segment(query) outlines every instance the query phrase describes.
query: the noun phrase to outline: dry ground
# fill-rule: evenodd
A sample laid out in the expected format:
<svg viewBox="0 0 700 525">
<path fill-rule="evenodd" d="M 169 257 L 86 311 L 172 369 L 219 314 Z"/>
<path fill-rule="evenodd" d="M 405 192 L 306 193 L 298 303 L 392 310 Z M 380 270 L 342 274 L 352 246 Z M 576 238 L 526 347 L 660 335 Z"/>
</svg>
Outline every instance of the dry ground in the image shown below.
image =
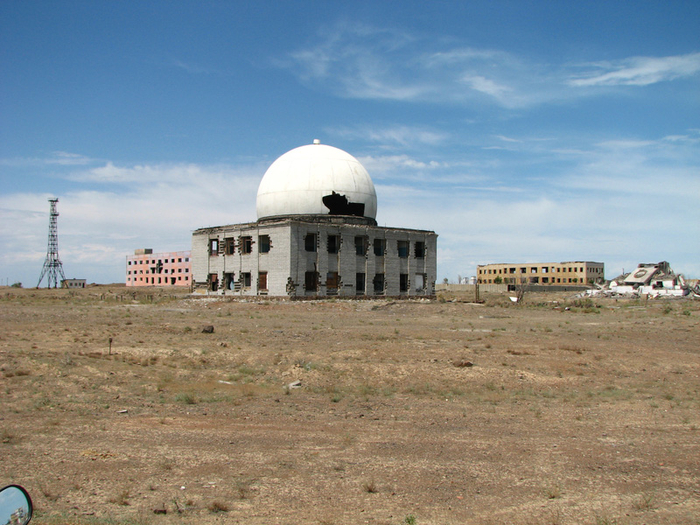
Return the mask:
<svg viewBox="0 0 700 525">
<path fill-rule="evenodd" d="M 37 524 L 358 524 L 700 524 L 700 302 L 691 299 L 659 301 L 575 301 L 569 296 L 526 296 L 526 306 L 512 306 L 506 297 L 487 295 L 485 305 L 469 304 L 466 298 L 443 296 L 434 301 L 232 301 L 191 298 L 156 289 L 132 296 L 124 287 L 94 287 L 82 291 L 1 289 L 0 299 L 0 483 L 21 483 L 34 497 Z M 214 325 L 214 334 L 201 333 L 203 325 Z M 300 389 L 286 386 L 299 379 Z"/>
</svg>

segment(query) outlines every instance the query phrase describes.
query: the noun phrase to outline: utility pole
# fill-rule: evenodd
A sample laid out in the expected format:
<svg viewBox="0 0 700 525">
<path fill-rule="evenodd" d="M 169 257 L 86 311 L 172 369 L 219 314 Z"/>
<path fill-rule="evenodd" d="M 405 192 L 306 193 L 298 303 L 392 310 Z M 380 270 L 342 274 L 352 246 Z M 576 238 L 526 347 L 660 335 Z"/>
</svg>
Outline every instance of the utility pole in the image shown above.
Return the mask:
<svg viewBox="0 0 700 525">
<path fill-rule="evenodd" d="M 37 287 L 39 287 L 45 275 L 48 275 L 48 288 L 59 288 L 59 274 L 62 280 L 66 279 L 63 271 L 62 264 L 59 257 L 58 248 L 57 219 L 59 215 L 56 209 L 58 198 L 48 199 L 51 205 L 50 210 L 50 217 L 48 243 L 47 253 Z"/>
</svg>

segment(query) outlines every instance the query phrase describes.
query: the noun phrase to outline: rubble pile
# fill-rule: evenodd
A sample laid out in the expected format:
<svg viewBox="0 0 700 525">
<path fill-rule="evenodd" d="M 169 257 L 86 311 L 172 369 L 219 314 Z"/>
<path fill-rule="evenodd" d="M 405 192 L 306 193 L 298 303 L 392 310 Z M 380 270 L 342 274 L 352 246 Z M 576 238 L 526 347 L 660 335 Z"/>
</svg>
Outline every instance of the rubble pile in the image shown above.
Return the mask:
<svg viewBox="0 0 700 525">
<path fill-rule="evenodd" d="M 693 287 L 686 281 L 682 274 L 676 274 L 671 268 L 669 262 L 664 261 L 657 263 L 641 263 L 634 271 L 618 276 L 605 285 L 596 289 L 588 290 L 580 295 L 585 296 L 641 296 L 645 295 L 651 297 L 683 297 L 691 294 L 696 297 L 700 298 L 700 288 L 697 284 Z"/>
</svg>

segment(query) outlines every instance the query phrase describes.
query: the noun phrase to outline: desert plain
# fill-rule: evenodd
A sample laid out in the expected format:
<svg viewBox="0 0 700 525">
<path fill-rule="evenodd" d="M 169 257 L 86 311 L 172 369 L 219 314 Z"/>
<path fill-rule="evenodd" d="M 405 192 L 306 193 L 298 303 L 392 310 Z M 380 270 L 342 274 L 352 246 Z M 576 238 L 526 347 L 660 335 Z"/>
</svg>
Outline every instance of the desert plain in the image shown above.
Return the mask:
<svg viewBox="0 0 700 525">
<path fill-rule="evenodd" d="M 700 300 L 578 299 L 569 293 L 526 294 L 522 305 L 513 305 L 506 295 L 485 295 L 481 304 L 468 295 L 442 293 L 432 300 L 238 300 L 198 297 L 165 289 L 134 290 L 116 286 L 93 286 L 81 291 L 3 288 L 0 292 L 0 484 L 21 483 L 33 497 L 36 524 L 366 524 L 388 525 L 469 524 L 700 524 Z"/>
</svg>

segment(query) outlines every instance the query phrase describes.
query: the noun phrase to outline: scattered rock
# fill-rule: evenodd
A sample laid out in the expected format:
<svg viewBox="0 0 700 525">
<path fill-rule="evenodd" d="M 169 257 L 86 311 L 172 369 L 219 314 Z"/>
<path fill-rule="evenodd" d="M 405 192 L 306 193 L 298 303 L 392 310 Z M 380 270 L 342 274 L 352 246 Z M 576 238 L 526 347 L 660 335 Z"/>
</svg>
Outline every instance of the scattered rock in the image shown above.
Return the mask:
<svg viewBox="0 0 700 525">
<path fill-rule="evenodd" d="M 289 389 L 296 388 L 301 388 L 302 384 L 301 380 L 298 380 L 288 384 L 287 386 Z"/>
<path fill-rule="evenodd" d="M 471 367 L 475 365 L 472 362 L 465 359 L 458 359 L 453 361 L 453 365 L 456 367 Z"/>
<path fill-rule="evenodd" d="M 214 326 L 212 325 L 205 325 L 207 326 L 203 326 L 201 332 L 204 333 L 210 333 L 208 334 L 214 333 Z"/>
</svg>

